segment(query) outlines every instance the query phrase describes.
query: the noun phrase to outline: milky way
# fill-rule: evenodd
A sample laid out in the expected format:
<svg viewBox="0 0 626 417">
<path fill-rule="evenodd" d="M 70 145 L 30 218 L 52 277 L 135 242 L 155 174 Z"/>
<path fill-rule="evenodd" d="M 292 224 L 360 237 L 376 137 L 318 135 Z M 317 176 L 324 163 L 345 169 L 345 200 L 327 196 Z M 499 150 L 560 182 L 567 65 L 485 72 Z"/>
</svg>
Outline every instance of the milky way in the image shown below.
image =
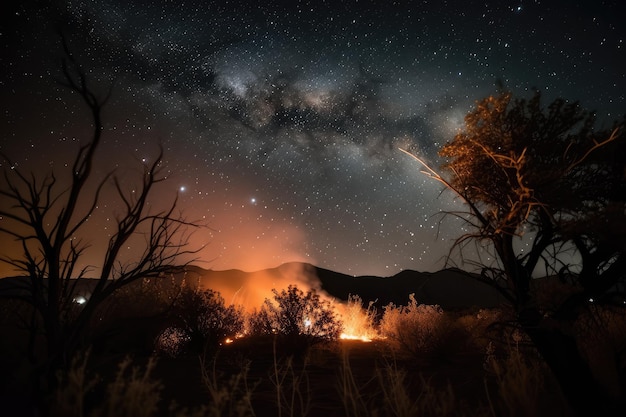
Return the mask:
<svg viewBox="0 0 626 417">
<path fill-rule="evenodd" d="M 419 172 L 421 166 L 398 149 L 410 149 L 437 167 L 437 150 L 463 126 L 463 118 L 476 100 L 495 92 L 499 83 L 521 96 L 528 96 L 536 87 L 547 100 L 558 96 L 579 101 L 587 108 L 597 110 L 600 122 L 617 119 L 624 111 L 626 85 L 624 13 L 619 1 L 444 1 L 384 2 L 296 1 L 278 5 L 267 2 L 187 1 L 176 2 L 96 0 L 92 1 L 23 2 L 7 7 L 2 30 L 1 148 L 23 169 L 47 166 L 61 170 L 80 141 L 88 139 L 89 120 L 79 100 L 58 84 L 62 52 L 58 30 L 64 33 L 73 52 L 101 91 L 114 82 L 113 95 L 103 114 L 106 126 L 101 170 L 113 167 L 132 178 L 134 164 L 154 156 L 161 142 L 170 176 L 167 187 L 160 190 L 164 198 L 178 194 L 187 217 L 204 220 L 211 228 L 194 235 L 192 244 L 207 245 L 201 254 L 205 267 L 254 270 L 291 261 L 305 261 L 346 273 L 389 275 L 403 269 L 438 270 L 453 241 L 461 232 L 462 223 L 436 215 L 439 211 L 461 209 L 460 203 Z M 104 201 L 91 227 L 105 236 L 114 218 Z"/>
</svg>

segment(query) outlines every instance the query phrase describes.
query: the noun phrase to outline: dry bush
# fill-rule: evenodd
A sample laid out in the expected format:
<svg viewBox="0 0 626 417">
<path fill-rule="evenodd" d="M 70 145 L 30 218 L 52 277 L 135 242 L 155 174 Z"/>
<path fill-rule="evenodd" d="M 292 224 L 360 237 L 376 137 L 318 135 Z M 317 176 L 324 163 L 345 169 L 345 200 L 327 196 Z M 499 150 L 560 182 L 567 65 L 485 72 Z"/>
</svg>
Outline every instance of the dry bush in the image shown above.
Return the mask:
<svg viewBox="0 0 626 417">
<path fill-rule="evenodd" d="M 549 416 L 558 415 L 567 416 L 567 405 L 558 385 L 551 372 L 543 360 L 533 351 L 526 352 L 512 345 L 507 347 L 503 356 L 494 355 L 494 350 L 490 344 L 485 361 L 485 368 L 487 375 L 493 382 L 492 386 L 486 382 L 486 392 L 491 410 L 494 416 L 503 415 L 514 417 Z"/>
<path fill-rule="evenodd" d="M 305 356 L 301 362 L 295 365 L 293 355 L 283 359 L 279 359 L 276 350 L 276 346 L 274 343 L 273 367 L 270 373 L 270 381 L 274 386 L 276 395 L 277 411 L 277 416 L 304 417 L 309 414 L 311 407 L 311 391 L 309 375 L 307 367 L 309 363 L 309 357 Z"/>
<path fill-rule="evenodd" d="M 143 369 L 137 366 L 131 367 L 132 362 L 130 358 L 123 360 L 120 364 L 114 381 L 109 384 L 107 391 L 107 399 L 104 403 L 102 408 L 96 411 L 92 417 L 125 417 L 153 416 L 157 413 L 160 400 L 160 394 L 163 388 L 161 383 L 152 376 L 156 362 L 155 358 L 150 358 L 145 368 Z"/>
<path fill-rule="evenodd" d="M 163 386 L 160 381 L 153 376 L 157 360 L 153 357 L 148 360 L 145 366 L 133 366 L 132 360 L 128 357 L 119 363 L 117 371 L 110 382 L 106 383 L 100 376 L 90 374 L 87 367 L 89 354 L 77 357 L 72 362 L 70 369 L 63 373 L 57 388 L 51 398 L 47 415 L 69 417 L 154 417 L 164 415 L 179 417 L 251 417 L 256 415 L 252 407 L 251 396 L 256 386 L 250 386 L 248 380 L 249 363 L 245 363 L 239 373 L 231 376 L 224 376 L 215 369 L 215 358 L 212 367 L 206 365 L 205 360 L 201 361 L 202 379 L 209 395 L 208 401 L 204 405 L 190 409 L 179 407 L 174 401 L 167 408 L 161 401 Z M 163 414 L 167 409 L 169 414 Z"/>
<path fill-rule="evenodd" d="M 438 305 L 432 305 L 418 304 L 412 293 L 409 297 L 409 303 L 405 306 L 397 306 L 392 303 L 383 307 L 384 311 L 380 326 L 381 335 L 387 338 L 390 347 L 397 353 L 406 355 L 416 358 L 427 358 L 431 359 L 437 356 L 446 356 L 463 346 L 465 336 L 461 328 L 450 314 L 445 313 Z"/>
<path fill-rule="evenodd" d="M 458 317 L 456 321 L 459 327 L 467 337 L 467 341 L 466 348 L 470 350 L 484 352 L 489 342 L 490 336 L 490 328 L 504 318 L 501 310 L 495 309 L 481 309 L 473 314 L 464 314 Z"/>
<path fill-rule="evenodd" d="M 380 336 L 376 326 L 376 316 L 377 312 L 373 301 L 369 302 L 367 308 L 364 307 L 362 299 L 357 295 L 349 295 L 347 305 L 338 306 L 341 316 L 341 320 L 343 324 L 343 332 L 341 337 L 347 339 L 352 339 L 371 340 Z"/>
<path fill-rule="evenodd" d="M 86 415 L 86 398 L 94 389 L 98 385 L 99 379 L 97 376 L 88 376 L 87 371 L 88 353 L 83 355 L 77 355 L 72 361 L 68 370 L 59 377 L 60 380 L 50 405 L 50 414 L 70 417 Z"/>
<path fill-rule="evenodd" d="M 470 408 L 465 402 L 457 397 L 452 387 L 449 383 L 443 388 L 435 386 L 431 381 L 419 376 L 419 381 L 413 381 L 407 370 L 398 367 L 397 362 L 388 362 L 374 369 L 374 376 L 363 383 L 359 383 L 353 372 L 348 355 L 344 355 L 338 376 L 338 390 L 344 409 L 344 414 L 348 417 L 375 417 L 386 416 L 405 417 L 422 416 L 445 417 L 480 417 L 488 415 L 486 406 Z"/>
<path fill-rule="evenodd" d="M 305 293 L 294 285 L 290 285 L 288 289 L 280 291 L 272 290 L 274 294 L 273 300 L 266 299 L 260 309 L 251 314 L 249 322 L 249 329 L 252 336 L 271 336 L 277 338 L 280 342 L 281 347 L 295 353 L 302 353 L 308 350 L 313 345 L 335 341 L 339 338 L 342 330 L 342 324 L 335 315 L 334 309 L 329 302 L 321 300 L 319 296 L 314 290 L 310 290 Z"/>
<path fill-rule="evenodd" d="M 231 305 L 227 306 L 224 300 L 218 292 L 211 290 L 201 290 L 184 286 L 172 308 L 170 321 L 174 324 L 164 330 L 157 339 L 157 351 L 174 356 L 185 351 L 196 353 L 201 353 L 208 349 L 215 349 L 228 338 L 233 338 L 244 330 L 244 316 L 242 308 Z"/>
<path fill-rule="evenodd" d="M 250 361 L 242 362 L 241 371 L 228 377 L 225 376 L 216 369 L 217 359 L 215 355 L 210 366 L 204 358 L 201 362 L 202 380 L 209 394 L 210 401 L 208 405 L 201 407 L 202 412 L 197 414 L 206 417 L 251 417 L 255 415 L 251 400 L 256 385 L 250 385 L 248 381 L 248 375 L 250 368 Z"/>
<path fill-rule="evenodd" d="M 580 316 L 575 324 L 575 328 L 579 347 L 593 372 L 594 377 L 601 383 L 606 391 L 613 397 L 626 396 L 622 385 L 626 377 L 626 308 L 619 306 L 589 304 L 587 308 Z"/>
<path fill-rule="evenodd" d="M 88 375 L 87 369 L 88 355 L 77 356 L 72 362 L 70 369 L 63 374 L 52 398 L 49 411 L 52 416 L 77 417 L 150 417 L 157 414 L 161 397 L 162 384 L 152 376 L 156 362 L 154 358 L 150 358 L 145 367 L 133 366 L 130 358 L 126 358 L 119 364 L 118 369 L 113 381 L 109 382 L 104 390 L 100 387 L 101 381 L 100 377 Z M 94 395 L 98 390 L 103 391 L 101 395 Z M 97 403 L 93 403 L 94 398 L 98 399 Z"/>
<path fill-rule="evenodd" d="M 365 387 L 358 383 L 352 370 L 349 357 L 345 351 L 342 357 L 342 362 L 339 371 L 337 385 L 343 407 L 346 417 L 358 417 L 371 415 L 372 408 L 364 394 L 366 392 Z"/>
</svg>

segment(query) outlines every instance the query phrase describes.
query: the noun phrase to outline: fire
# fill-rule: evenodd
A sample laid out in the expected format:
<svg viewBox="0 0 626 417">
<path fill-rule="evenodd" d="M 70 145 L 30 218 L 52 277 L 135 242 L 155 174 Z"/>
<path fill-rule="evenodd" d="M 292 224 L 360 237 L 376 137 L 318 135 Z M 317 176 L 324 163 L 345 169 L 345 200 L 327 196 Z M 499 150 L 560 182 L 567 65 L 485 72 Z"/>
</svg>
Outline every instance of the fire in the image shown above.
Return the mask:
<svg viewBox="0 0 626 417">
<path fill-rule="evenodd" d="M 223 343 L 226 344 L 231 344 L 236 340 L 245 337 L 245 334 L 243 333 L 239 333 L 232 337 L 227 337 L 224 341 Z"/>
<path fill-rule="evenodd" d="M 333 301 L 336 317 L 343 323 L 343 331 L 339 336 L 341 340 L 346 340 L 359 341 L 367 343 L 377 339 L 382 339 L 375 325 L 376 315 L 375 302 L 370 302 L 365 309 L 362 299 L 358 296 L 354 295 L 350 295 L 346 304 Z M 232 344 L 238 339 L 246 337 L 245 332 L 224 339 L 223 344 Z M 311 319 L 305 316 L 303 325 L 307 328 L 311 326 Z"/>
<path fill-rule="evenodd" d="M 370 342 L 375 339 L 380 337 L 375 327 L 375 322 L 376 310 L 373 306 L 375 302 L 370 302 L 364 309 L 362 299 L 356 295 L 349 295 L 347 305 L 337 305 L 337 311 L 343 323 L 344 330 L 340 337 L 343 340 L 359 340 L 365 342 Z"/>
<path fill-rule="evenodd" d="M 359 340 L 363 342 L 372 342 L 373 339 L 368 337 L 368 336 L 363 335 L 359 335 L 343 333 L 340 335 L 340 339 L 345 340 Z"/>
</svg>

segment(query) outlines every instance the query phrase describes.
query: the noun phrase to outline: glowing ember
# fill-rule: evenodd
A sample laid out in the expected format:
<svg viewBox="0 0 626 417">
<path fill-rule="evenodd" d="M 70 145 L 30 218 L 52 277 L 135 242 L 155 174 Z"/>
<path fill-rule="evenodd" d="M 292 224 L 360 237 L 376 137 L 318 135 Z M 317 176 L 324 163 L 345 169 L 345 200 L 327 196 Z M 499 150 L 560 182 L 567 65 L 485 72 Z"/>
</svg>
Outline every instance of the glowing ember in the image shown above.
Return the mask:
<svg viewBox="0 0 626 417">
<path fill-rule="evenodd" d="M 240 339 L 244 337 L 246 335 L 242 333 L 238 333 L 233 337 L 227 337 L 224 341 L 223 343 L 226 344 L 232 344 L 236 339 Z"/>
</svg>

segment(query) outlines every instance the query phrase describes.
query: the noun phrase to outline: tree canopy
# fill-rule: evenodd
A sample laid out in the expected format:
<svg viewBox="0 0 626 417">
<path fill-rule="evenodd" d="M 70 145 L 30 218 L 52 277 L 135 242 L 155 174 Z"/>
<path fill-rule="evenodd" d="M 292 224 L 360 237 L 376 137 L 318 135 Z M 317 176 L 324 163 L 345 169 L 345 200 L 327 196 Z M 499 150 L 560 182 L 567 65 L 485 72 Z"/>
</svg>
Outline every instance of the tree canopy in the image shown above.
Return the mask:
<svg viewBox="0 0 626 417">
<path fill-rule="evenodd" d="M 459 237 L 454 245 L 462 250 L 468 242 L 477 242 L 494 256 L 496 262 L 478 261 L 480 280 L 498 289 L 514 308 L 517 324 L 528 336 L 552 370 L 573 410 L 580 415 L 619 415 L 619 399 L 611 398 L 594 376 L 590 365 L 580 352 L 580 337 L 574 330 L 576 323 L 594 316 L 593 306 L 624 306 L 626 281 L 626 141 L 623 136 L 624 121 L 614 123 L 610 128 L 598 128 L 594 113 L 583 109 L 578 102 L 556 99 L 544 108 L 539 91 L 528 99 L 514 99 L 511 93 L 505 91 L 478 101 L 475 108 L 465 117 L 465 127 L 439 151 L 445 161 L 441 174 L 428 166 L 426 172 L 460 197 L 467 210 L 456 214 L 468 222 L 467 232 Z M 567 287 L 557 302 L 546 306 L 534 278 L 555 279 Z M 616 351 L 616 358 L 626 353 Z"/>
<path fill-rule="evenodd" d="M 583 109 L 578 102 L 556 99 L 544 108 L 538 91 L 529 99 L 514 99 L 509 91 L 482 99 L 465 118 L 465 128 L 440 150 L 440 155 L 447 160 L 442 166 L 444 177 L 438 177 L 468 204 L 473 231 L 459 239 L 478 238 L 493 243 L 502 267 L 507 270 L 510 278 L 520 275 L 518 282 L 509 282 L 509 295 L 519 301 L 526 300 L 528 288 L 525 283 L 539 267 L 548 274 L 577 274 L 586 296 L 597 298 L 621 281 L 626 270 L 626 213 L 626 148 L 621 128 L 617 123 L 609 129 L 597 128 L 594 113 Z M 522 253 L 513 248 L 514 237 L 523 236 L 531 242 L 530 249 Z M 568 263 L 562 254 L 576 250 L 580 263 Z"/>
</svg>

